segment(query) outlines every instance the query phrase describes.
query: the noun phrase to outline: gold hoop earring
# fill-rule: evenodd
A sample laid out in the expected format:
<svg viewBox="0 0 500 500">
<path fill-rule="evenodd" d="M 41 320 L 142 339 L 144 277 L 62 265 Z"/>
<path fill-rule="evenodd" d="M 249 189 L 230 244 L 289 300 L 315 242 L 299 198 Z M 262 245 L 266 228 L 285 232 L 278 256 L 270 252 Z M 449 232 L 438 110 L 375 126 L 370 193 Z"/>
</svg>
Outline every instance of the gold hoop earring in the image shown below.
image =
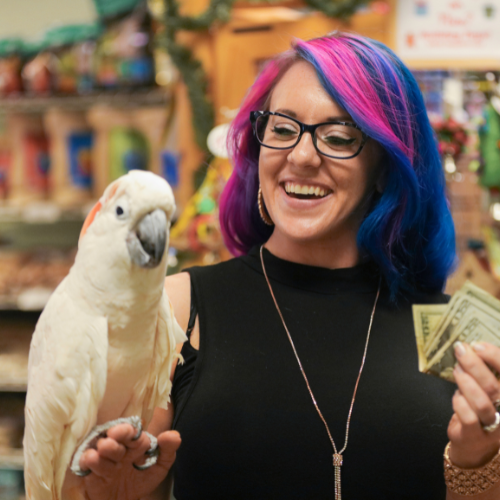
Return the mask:
<svg viewBox="0 0 500 500">
<path fill-rule="evenodd" d="M 258 196 L 258 208 L 261 219 L 263 220 L 266 225 L 273 226 L 274 224 L 272 220 L 268 214 L 264 204 L 262 192 L 261 188 L 259 185 Z"/>
</svg>

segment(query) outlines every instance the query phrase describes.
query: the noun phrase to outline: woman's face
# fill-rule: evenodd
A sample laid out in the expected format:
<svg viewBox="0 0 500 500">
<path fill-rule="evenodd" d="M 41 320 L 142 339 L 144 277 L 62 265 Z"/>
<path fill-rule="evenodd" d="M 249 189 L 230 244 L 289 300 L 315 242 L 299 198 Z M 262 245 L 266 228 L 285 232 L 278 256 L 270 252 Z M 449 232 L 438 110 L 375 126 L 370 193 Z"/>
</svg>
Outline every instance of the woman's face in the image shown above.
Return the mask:
<svg viewBox="0 0 500 500">
<path fill-rule="evenodd" d="M 381 174 L 382 147 L 369 138 L 359 156 L 346 160 L 330 158 L 318 153 L 313 144 L 311 134 L 305 132 L 299 143 L 292 149 L 278 150 L 261 147 L 259 161 L 259 173 L 261 186 L 266 207 L 275 225 L 273 238 L 279 237 L 303 243 L 307 241 L 327 242 L 333 238 L 356 238 L 356 234 Z M 351 117 L 327 93 L 321 85 L 312 66 L 306 62 L 297 62 L 284 74 L 272 93 L 269 111 L 283 113 L 308 125 L 335 120 L 354 122 Z M 307 199 L 294 195 L 298 188 L 319 188 L 319 196 Z"/>
</svg>

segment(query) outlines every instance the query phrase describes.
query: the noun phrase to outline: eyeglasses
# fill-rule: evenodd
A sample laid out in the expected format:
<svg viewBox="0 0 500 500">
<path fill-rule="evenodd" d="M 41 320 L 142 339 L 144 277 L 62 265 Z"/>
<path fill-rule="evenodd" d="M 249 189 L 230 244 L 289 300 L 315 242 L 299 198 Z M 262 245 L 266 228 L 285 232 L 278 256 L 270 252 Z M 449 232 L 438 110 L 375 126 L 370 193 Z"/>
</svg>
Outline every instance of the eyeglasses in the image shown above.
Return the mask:
<svg viewBox="0 0 500 500">
<path fill-rule="evenodd" d="M 293 148 L 299 143 L 304 132 L 309 132 L 312 137 L 314 146 L 318 153 L 328 157 L 342 159 L 349 159 L 358 155 L 365 145 L 367 137 L 356 124 L 342 121 L 326 122 L 312 125 L 308 125 L 288 116 L 277 112 L 251 111 L 250 118 L 253 128 L 254 134 L 261 145 L 268 148 L 281 150 Z"/>
</svg>

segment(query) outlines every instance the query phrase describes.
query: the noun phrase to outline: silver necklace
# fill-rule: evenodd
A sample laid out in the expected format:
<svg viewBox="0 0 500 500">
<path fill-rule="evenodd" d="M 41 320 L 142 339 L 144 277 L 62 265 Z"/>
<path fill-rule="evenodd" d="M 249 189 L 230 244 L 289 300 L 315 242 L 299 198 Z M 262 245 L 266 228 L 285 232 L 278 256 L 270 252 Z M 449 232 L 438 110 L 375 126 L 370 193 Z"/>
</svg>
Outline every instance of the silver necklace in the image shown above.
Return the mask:
<svg viewBox="0 0 500 500">
<path fill-rule="evenodd" d="M 381 278 L 380 278 L 377 292 L 371 314 L 361 365 L 356 382 L 349 410 L 346 427 L 345 440 L 343 448 L 338 452 L 327 423 L 320 410 L 309 383 L 291 336 L 279 307 L 266 272 L 263 256 L 263 250 L 264 244 L 260 246 L 260 258 L 263 271 L 268 286 L 276 308 L 283 324 L 303 377 L 316 410 L 324 425 L 333 448 L 333 462 L 335 478 L 335 500 L 341 500 L 341 467 L 343 463 L 343 454 L 347 447 L 352 411 L 360 379 L 364 366 L 375 312 L 380 293 L 381 285 Z"/>
</svg>

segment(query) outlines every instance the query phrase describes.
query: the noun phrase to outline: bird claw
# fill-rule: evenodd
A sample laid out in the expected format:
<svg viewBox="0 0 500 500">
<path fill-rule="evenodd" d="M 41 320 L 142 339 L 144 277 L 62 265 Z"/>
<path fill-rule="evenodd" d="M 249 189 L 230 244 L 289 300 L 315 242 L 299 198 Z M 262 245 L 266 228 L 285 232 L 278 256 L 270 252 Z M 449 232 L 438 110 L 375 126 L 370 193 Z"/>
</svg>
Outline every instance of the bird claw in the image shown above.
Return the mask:
<svg viewBox="0 0 500 500">
<path fill-rule="evenodd" d="M 132 439 L 132 441 L 135 441 L 139 439 L 143 431 L 142 428 L 142 423 L 140 419 L 139 420 L 138 425 L 134 427 L 137 429 L 137 433 L 136 434 Z"/>
<path fill-rule="evenodd" d="M 73 457 L 70 468 L 73 473 L 80 477 L 84 477 L 90 474 L 92 470 L 82 470 L 79 465 L 81 457 L 86 450 L 90 448 L 95 448 L 98 440 L 99 439 L 107 436 L 107 432 L 110 428 L 120 424 L 126 423 L 131 425 L 137 430 L 137 434 L 131 439 L 136 441 L 144 431 L 142 429 L 142 423 L 140 417 L 136 416 L 125 418 L 120 418 L 95 427 L 92 430 L 77 449 Z M 139 466 L 133 464 L 136 469 L 140 470 L 144 470 L 150 467 L 156 463 L 159 452 L 157 438 L 146 432 L 151 441 L 150 449 L 146 451 L 146 455 L 149 457 L 143 465 Z"/>
<path fill-rule="evenodd" d="M 147 469 L 156 464 L 159 454 L 159 449 L 157 439 L 156 437 L 145 431 L 143 432 L 149 437 L 150 441 L 150 447 L 145 453 L 146 459 L 144 463 L 140 465 L 132 464 L 134 468 L 141 471 Z"/>
</svg>

